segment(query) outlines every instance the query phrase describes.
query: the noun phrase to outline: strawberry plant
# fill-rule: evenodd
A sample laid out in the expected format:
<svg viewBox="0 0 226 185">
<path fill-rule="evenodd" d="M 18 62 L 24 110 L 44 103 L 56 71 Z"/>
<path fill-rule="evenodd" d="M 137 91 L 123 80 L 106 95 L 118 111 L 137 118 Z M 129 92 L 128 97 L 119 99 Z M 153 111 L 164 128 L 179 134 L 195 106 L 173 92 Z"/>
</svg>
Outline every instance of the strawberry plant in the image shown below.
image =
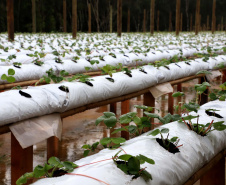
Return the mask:
<svg viewBox="0 0 226 185">
<path fill-rule="evenodd" d="M 15 70 L 13 69 L 8 69 L 8 74 L 6 74 L 8 75 L 4 74 L 1 76 L 1 80 L 5 80 L 10 83 L 14 83 L 16 81 L 14 77 L 12 76 L 15 74 Z"/>
</svg>

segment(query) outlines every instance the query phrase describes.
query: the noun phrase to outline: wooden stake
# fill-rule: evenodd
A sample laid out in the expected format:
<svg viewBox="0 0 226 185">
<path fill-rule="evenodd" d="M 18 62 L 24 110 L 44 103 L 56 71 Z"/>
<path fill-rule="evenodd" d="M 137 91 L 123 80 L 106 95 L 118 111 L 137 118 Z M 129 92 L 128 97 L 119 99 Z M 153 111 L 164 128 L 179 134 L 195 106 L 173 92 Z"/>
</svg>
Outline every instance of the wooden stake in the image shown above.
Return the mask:
<svg viewBox="0 0 226 185">
<path fill-rule="evenodd" d="M 8 40 L 10 41 L 14 41 L 14 0 L 7 0 L 7 22 L 8 36 Z"/>
<path fill-rule="evenodd" d="M 110 33 L 114 32 L 113 31 L 112 26 L 112 21 L 113 23 L 112 19 L 113 21 L 112 16 L 112 5 L 110 5 Z"/>
<path fill-rule="evenodd" d="M 218 162 L 213 165 L 215 166 L 212 166 L 206 174 L 201 177 L 200 181 L 200 185 L 225 185 L 225 157 L 222 157 Z"/>
<path fill-rule="evenodd" d="M 159 15 L 160 13 L 158 9 L 157 14 L 157 32 L 159 32 Z"/>
<path fill-rule="evenodd" d="M 215 15 L 216 7 L 216 0 L 213 0 L 213 4 L 212 15 L 212 34 L 214 34 L 216 27 L 216 19 Z"/>
<path fill-rule="evenodd" d="M 180 5 L 181 7 L 180 3 L 181 5 L 181 0 L 177 0 L 176 9 L 176 36 L 179 36 L 180 26 Z"/>
<path fill-rule="evenodd" d="M 72 34 L 73 38 L 76 38 L 77 34 L 77 0 L 72 0 Z"/>
<path fill-rule="evenodd" d="M 182 33 L 183 25 L 183 13 L 181 13 L 180 22 L 180 30 Z"/>
<path fill-rule="evenodd" d="M 88 33 L 91 33 L 91 5 L 92 4 L 88 3 Z"/>
<path fill-rule="evenodd" d="M 117 117 L 117 103 L 115 102 L 116 103 L 111 103 L 110 106 L 110 112 L 112 112 L 116 114 Z M 110 129 L 110 137 L 116 137 L 116 134 L 111 134 L 115 129 L 114 128 L 116 127 Z"/>
<path fill-rule="evenodd" d="M 15 185 L 18 178 L 19 178 L 24 174 L 27 172 L 32 172 L 33 170 L 33 146 L 29 147 L 25 149 L 22 148 L 17 140 L 13 134 L 11 132 L 11 185 Z M 32 183 L 30 182 L 26 183 L 28 184 Z"/>
<path fill-rule="evenodd" d="M 128 9 L 128 15 L 127 20 L 128 18 L 127 23 L 127 31 L 129 34 L 130 30 L 130 9 Z"/>
<path fill-rule="evenodd" d="M 121 37 L 122 27 L 122 0 L 118 0 L 117 3 L 117 29 L 118 37 Z"/>
<path fill-rule="evenodd" d="M 32 0 L 32 32 L 35 33 L 36 33 L 36 1 L 34 0 Z"/>
<path fill-rule="evenodd" d="M 173 31 L 172 30 L 172 12 L 170 10 L 169 17 L 169 32 Z"/>
<path fill-rule="evenodd" d="M 190 31 L 193 31 L 193 18 L 191 13 L 190 20 Z"/>
<path fill-rule="evenodd" d="M 200 0 L 196 0 L 196 16 L 195 20 L 196 18 L 195 25 L 195 34 L 197 35 L 199 31 L 200 19 Z"/>
<path fill-rule="evenodd" d="M 151 0 L 151 20 L 150 18 L 151 22 L 151 28 L 150 26 L 151 35 L 154 35 L 154 21 L 155 7 L 155 0 Z"/>
<path fill-rule="evenodd" d="M 143 22 L 143 31 L 145 34 L 146 30 L 146 9 L 144 9 L 144 13 Z"/>
<path fill-rule="evenodd" d="M 125 114 L 129 112 L 130 112 L 130 100 L 124 100 L 126 101 L 122 101 L 121 104 L 121 115 Z M 129 133 L 125 131 L 122 131 L 121 133 L 121 137 L 125 138 L 127 141 L 129 138 Z M 128 124 L 123 124 L 123 126 L 128 126 Z"/>
<path fill-rule="evenodd" d="M 144 94 L 143 102 L 143 106 L 144 105 L 152 107 L 155 107 L 155 99 L 151 93 L 149 92 L 148 92 Z M 152 118 L 151 120 L 151 124 L 152 123 L 154 123 L 154 118 Z M 151 127 L 151 129 L 154 129 L 154 125 L 152 124 Z M 154 113 L 154 110 L 151 112 Z M 147 131 L 149 130 L 144 130 Z"/>
<path fill-rule="evenodd" d="M 53 136 L 47 139 L 47 160 L 51 157 L 53 156 L 58 157 L 59 153 L 59 139 L 57 137 Z"/>
</svg>

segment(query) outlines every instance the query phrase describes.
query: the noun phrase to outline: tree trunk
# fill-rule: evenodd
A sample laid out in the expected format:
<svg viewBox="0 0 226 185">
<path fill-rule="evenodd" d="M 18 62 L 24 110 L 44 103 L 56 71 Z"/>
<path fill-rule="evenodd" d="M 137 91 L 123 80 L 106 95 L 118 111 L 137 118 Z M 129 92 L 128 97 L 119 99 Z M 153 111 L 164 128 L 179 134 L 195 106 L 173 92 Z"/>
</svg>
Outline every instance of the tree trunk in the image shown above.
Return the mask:
<svg viewBox="0 0 226 185">
<path fill-rule="evenodd" d="M 181 0 L 177 0 L 176 7 L 176 36 L 179 36 L 180 26 L 180 5 L 181 7 L 180 3 L 181 5 Z"/>
<path fill-rule="evenodd" d="M 34 0 L 32 0 L 32 32 L 35 33 L 36 33 L 36 1 Z"/>
<path fill-rule="evenodd" d="M 8 36 L 8 40 L 10 41 L 14 41 L 14 0 L 7 0 L 7 20 Z"/>
<path fill-rule="evenodd" d="M 207 17 L 207 32 L 209 29 L 209 14 Z"/>
<path fill-rule="evenodd" d="M 157 32 L 159 32 L 159 15 L 160 13 L 158 9 L 157 16 Z"/>
<path fill-rule="evenodd" d="M 169 17 L 169 32 L 173 31 L 172 30 L 172 12 L 170 10 Z"/>
<path fill-rule="evenodd" d="M 155 6 L 155 0 L 151 0 L 151 25 L 150 29 L 151 31 L 151 35 L 155 34 L 154 33 L 154 20 Z"/>
<path fill-rule="evenodd" d="M 127 31 L 129 34 L 130 30 L 130 7 L 128 10 L 127 24 Z"/>
<path fill-rule="evenodd" d="M 197 35 L 199 31 L 200 19 L 200 0 L 196 0 L 196 15 L 195 30 L 195 34 Z"/>
<path fill-rule="evenodd" d="M 192 33 L 193 29 L 193 18 L 191 13 L 190 18 L 190 30 Z"/>
<path fill-rule="evenodd" d="M 212 15 L 212 34 L 214 34 L 216 27 L 216 18 L 215 14 L 216 6 L 216 0 L 213 0 L 213 4 Z"/>
<path fill-rule="evenodd" d="M 121 37 L 122 27 L 122 0 L 118 0 L 117 5 L 117 29 L 118 37 Z"/>
<path fill-rule="evenodd" d="M 77 0 L 72 0 L 72 31 L 73 35 L 72 33 L 73 38 L 76 38 L 77 34 Z"/>
<path fill-rule="evenodd" d="M 223 31 L 224 24 L 223 17 L 222 15 L 221 20 L 221 31 Z"/>
<path fill-rule="evenodd" d="M 182 33 L 183 27 L 183 13 L 181 13 L 180 22 L 180 30 Z"/>
<path fill-rule="evenodd" d="M 189 0 L 186 0 L 186 11 L 187 25 L 187 31 L 189 31 Z"/>
<path fill-rule="evenodd" d="M 66 15 L 67 11 L 66 8 L 67 10 L 66 4 L 66 0 L 63 0 L 63 32 L 67 33 L 65 32 L 67 32 L 67 13 Z"/>
<path fill-rule="evenodd" d="M 91 33 L 91 5 L 92 4 L 88 3 L 88 33 Z"/>
</svg>

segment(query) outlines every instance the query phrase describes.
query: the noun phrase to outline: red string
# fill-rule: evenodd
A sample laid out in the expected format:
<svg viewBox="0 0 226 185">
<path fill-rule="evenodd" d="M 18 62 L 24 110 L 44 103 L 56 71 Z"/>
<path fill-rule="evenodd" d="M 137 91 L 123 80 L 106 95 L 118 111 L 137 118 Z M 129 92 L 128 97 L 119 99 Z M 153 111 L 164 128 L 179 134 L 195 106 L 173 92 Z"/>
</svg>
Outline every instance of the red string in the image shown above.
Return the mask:
<svg viewBox="0 0 226 185">
<path fill-rule="evenodd" d="M 103 183 L 107 185 L 111 185 L 103 181 L 93 177 L 86 175 L 82 174 L 68 173 L 66 174 L 69 175 L 75 175 L 87 177 L 95 180 Z"/>
</svg>

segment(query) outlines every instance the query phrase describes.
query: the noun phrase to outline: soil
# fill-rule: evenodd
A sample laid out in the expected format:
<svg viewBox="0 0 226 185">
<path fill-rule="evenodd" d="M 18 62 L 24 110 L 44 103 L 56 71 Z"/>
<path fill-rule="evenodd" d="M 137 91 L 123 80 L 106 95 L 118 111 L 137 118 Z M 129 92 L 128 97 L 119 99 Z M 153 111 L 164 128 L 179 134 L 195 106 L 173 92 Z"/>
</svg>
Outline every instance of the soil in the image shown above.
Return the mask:
<svg viewBox="0 0 226 185">
<path fill-rule="evenodd" d="M 168 151 L 171 153 L 175 154 L 176 153 L 180 152 L 178 148 L 176 148 L 177 146 L 170 142 L 169 149 Z M 164 148 L 163 142 L 162 139 L 156 138 L 156 141 Z M 169 142 L 169 141 L 165 139 L 165 143 L 168 144 Z M 166 147 L 165 149 L 167 150 Z"/>
</svg>

